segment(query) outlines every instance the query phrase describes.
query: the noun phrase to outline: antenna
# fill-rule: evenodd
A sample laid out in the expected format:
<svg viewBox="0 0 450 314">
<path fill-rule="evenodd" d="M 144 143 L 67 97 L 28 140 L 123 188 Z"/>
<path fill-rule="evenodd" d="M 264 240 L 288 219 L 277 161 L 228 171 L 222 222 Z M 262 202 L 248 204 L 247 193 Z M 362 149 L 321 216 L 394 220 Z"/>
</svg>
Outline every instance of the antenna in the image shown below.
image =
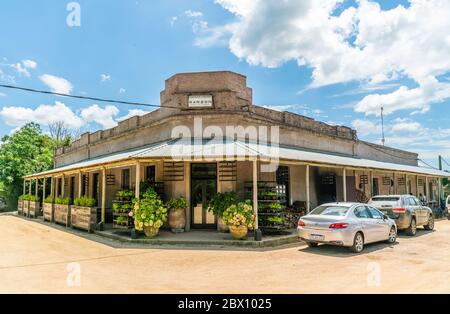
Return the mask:
<svg viewBox="0 0 450 314">
<path fill-rule="evenodd" d="M 382 134 L 382 145 L 385 146 L 385 141 L 384 126 L 384 117 L 383 113 L 384 109 L 382 105 L 381 110 L 381 118 Z"/>
</svg>

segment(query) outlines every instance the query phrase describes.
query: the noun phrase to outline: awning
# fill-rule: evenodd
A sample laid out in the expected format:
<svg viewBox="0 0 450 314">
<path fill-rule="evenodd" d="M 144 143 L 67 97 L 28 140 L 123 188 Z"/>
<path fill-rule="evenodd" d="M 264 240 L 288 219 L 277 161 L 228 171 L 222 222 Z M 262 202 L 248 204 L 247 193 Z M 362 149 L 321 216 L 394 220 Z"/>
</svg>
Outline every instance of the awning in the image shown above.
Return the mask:
<svg viewBox="0 0 450 314">
<path fill-rule="evenodd" d="M 44 172 L 26 176 L 24 178 L 31 178 L 49 176 L 53 174 L 77 170 L 110 164 L 128 160 L 149 159 L 168 159 L 176 161 L 189 160 L 219 160 L 247 159 L 252 160 L 256 158 L 262 161 L 294 161 L 308 163 L 312 165 L 322 165 L 337 166 L 385 171 L 393 171 L 439 177 L 450 177 L 450 173 L 430 168 L 404 165 L 393 163 L 383 162 L 349 156 L 337 155 L 329 153 L 308 151 L 293 147 L 274 146 L 229 140 L 224 141 L 193 139 L 175 139 L 137 149 L 120 152 L 79 162 Z"/>
</svg>

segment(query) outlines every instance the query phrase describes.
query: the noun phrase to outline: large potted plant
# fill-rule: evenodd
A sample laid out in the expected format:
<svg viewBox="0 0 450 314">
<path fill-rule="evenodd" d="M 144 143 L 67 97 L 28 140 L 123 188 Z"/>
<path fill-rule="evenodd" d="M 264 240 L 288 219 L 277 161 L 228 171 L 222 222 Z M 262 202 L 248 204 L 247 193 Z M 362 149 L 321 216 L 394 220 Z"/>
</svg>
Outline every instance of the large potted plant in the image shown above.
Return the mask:
<svg viewBox="0 0 450 314">
<path fill-rule="evenodd" d="M 54 221 L 57 223 L 65 224 L 67 228 L 70 224 L 70 220 L 71 198 L 56 197 L 55 201 L 54 212 Z"/>
<path fill-rule="evenodd" d="M 71 226 L 86 230 L 90 233 L 97 222 L 97 203 L 95 199 L 87 197 L 79 197 L 74 200 L 74 204 L 71 208 Z"/>
<path fill-rule="evenodd" d="M 227 208 L 228 208 L 232 205 L 237 203 L 237 197 L 235 192 L 227 192 L 223 193 L 219 193 L 215 194 L 211 200 L 208 205 L 208 211 L 212 212 L 217 218 L 218 232 L 228 232 L 229 228 L 223 219 L 223 214 Z"/>
<path fill-rule="evenodd" d="M 54 208 L 55 198 L 51 196 L 49 196 L 43 200 L 43 215 L 44 221 L 48 221 L 52 222 L 53 220 Z"/>
<path fill-rule="evenodd" d="M 40 199 L 39 197 L 34 195 L 30 195 L 29 197 L 29 201 L 28 216 L 30 217 L 37 218 L 40 214 Z"/>
<path fill-rule="evenodd" d="M 245 202 L 241 202 L 237 204 L 233 204 L 225 210 L 223 214 L 223 218 L 225 222 L 228 226 L 233 239 L 238 240 L 246 239 L 249 228 L 251 231 L 254 227 L 255 221 L 255 216 L 253 212 L 253 209 L 249 201 Z"/>
<path fill-rule="evenodd" d="M 167 209 L 158 195 L 153 189 L 154 188 L 150 188 L 143 194 L 141 199 L 136 199 L 132 215 L 134 219 L 135 229 L 139 231 L 143 231 L 147 237 L 153 237 L 157 236 L 160 228 L 164 223 L 167 219 L 168 213 Z"/>
<path fill-rule="evenodd" d="M 169 225 L 172 232 L 177 233 L 184 232 L 186 224 L 186 215 L 187 201 L 182 197 L 178 198 L 173 198 L 168 201 L 166 205 L 169 211 L 168 218 Z"/>
</svg>

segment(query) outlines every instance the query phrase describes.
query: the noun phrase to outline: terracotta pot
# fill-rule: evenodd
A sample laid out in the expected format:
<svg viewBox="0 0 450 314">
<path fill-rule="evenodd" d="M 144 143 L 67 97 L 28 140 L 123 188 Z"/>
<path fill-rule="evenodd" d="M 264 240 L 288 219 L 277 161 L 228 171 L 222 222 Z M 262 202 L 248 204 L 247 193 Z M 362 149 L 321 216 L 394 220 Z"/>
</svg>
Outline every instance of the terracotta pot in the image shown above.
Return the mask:
<svg viewBox="0 0 450 314">
<path fill-rule="evenodd" d="M 229 232 L 229 228 L 224 221 L 222 217 L 218 217 L 217 223 L 218 231 L 223 233 L 227 233 Z"/>
<path fill-rule="evenodd" d="M 246 238 L 247 236 L 248 230 L 247 226 L 243 225 L 244 226 L 235 227 L 237 226 L 229 226 L 229 229 L 232 236 L 234 240 L 241 240 Z"/>
<path fill-rule="evenodd" d="M 183 208 L 181 209 L 171 209 L 169 212 L 168 219 L 169 225 L 172 231 L 172 232 L 177 233 L 184 232 L 184 231 L 186 224 L 186 218 L 185 209 Z"/>
<path fill-rule="evenodd" d="M 148 237 L 156 237 L 158 235 L 159 229 L 159 228 L 152 227 L 148 226 L 149 227 L 144 227 L 144 232 L 147 238 Z"/>
</svg>

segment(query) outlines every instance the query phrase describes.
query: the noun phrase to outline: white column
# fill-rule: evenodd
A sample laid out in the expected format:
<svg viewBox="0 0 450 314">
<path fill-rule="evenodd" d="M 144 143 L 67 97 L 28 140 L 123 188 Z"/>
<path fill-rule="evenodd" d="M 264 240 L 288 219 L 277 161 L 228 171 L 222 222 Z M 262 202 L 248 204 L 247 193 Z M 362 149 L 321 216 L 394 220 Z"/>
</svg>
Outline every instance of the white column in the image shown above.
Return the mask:
<svg viewBox="0 0 450 314">
<path fill-rule="evenodd" d="M 419 177 L 420 176 L 416 175 L 416 195 L 414 196 L 419 197 Z"/>
<path fill-rule="evenodd" d="M 310 207 L 310 165 L 306 165 L 306 205 L 307 213 L 309 213 L 311 208 Z"/>
<path fill-rule="evenodd" d="M 45 176 L 43 179 L 43 196 L 42 201 L 44 201 L 46 197 L 46 183 L 47 179 Z"/>
<path fill-rule="evenodd" d="M 347 186 L 346 173 L 346 168 L 343 168 L 343 198 L 344 202 L 347 202 L 347 188 L 346 184 Z"/>
<path fill-rule="evenodd" d="M 101 221 L 103 225 L 105 223 L 106 207 L 106 169 L 104 166 L 102 169 L 102 185 L 101 204 Z"/>
<path fill-rule="evenodd" d="M 259 228 L 258 219 L 258 165 L 256 157 L 253 161 L 253 206 L 255 218 L 255 230 Z"/>
<path fill-rule="evenodd" d="M 61 187 L 62 191 L 60 191 L 61 195 L 61 197 L 63 197 L 64 199 L 65 195 L 65 176 L 63 173 L 62 178 L 62 183 Z"/>
<path fill-rule="evenodd" d="M 39 178 L 36 178 L 35 189 L 35 195 L 37 198 L 38 194 L 38 190 L 39 182 Z"/>
<path fill-rule="evenodd" d="M 405 178 L 406 190 L 406 194 L 409 194 L 410 193 L 409 186 L 408 176 L 409 175 L 405 174 Z"/>
<path fill-rule="evenodd" d="M 374 196 L 373 193 L 373 172 L 371 169 L 369 172 L 369 188 L 370 186 L 369 192 L 370 198 Z"/>
<path fill-rule="evenodd" d="M 136 163 L 135 184 L 135 197 L 139 199 L 140 199 L 140 184 L 141 170 L 141 166 L 139 161 L 137 161 Z"/>
<path fill-rule="evenodd" d="M 425 186 L 426 190 L 425 192 L 426 194 L 426 198 L 427 204 L 430 200 L 429 195 L 429 180 L 427 176 L 426 178 L 426 188 Z"/>
<path fill-rule="evenodd" d="M 26 187 L 27 181 L 25 178 L 23 181 L 23 195 L 27 194 L 26 193 Z"/>
</svg>

